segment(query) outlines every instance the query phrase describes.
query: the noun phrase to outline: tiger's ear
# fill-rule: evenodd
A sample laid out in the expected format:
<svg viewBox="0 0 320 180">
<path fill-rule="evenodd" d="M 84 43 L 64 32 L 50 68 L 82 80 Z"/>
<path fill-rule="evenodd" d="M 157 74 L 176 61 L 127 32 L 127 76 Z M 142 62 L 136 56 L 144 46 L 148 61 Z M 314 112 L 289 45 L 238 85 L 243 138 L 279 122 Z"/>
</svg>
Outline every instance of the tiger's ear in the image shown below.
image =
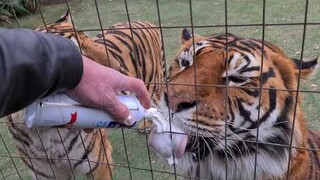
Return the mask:
<svg viewBox="0 0 320 180">
<path fill-rule="evenodd" d="M 59 23 L 63 22 L 67 23 L 71 23 L 71 19 L 69 11 L 66 12 L 66 13 L 57 20 L 56 19 L 55 23 Z"/>
<path fill-rule="evenodd" d="M 318 69 L 319 69 L 319 57 L 314 58 L 316 59 L 308 60 L 304 60 L 300 61 L 299 59 L 292 59 L 295 65 L 295 75 L 298 76 L 299 74 L 299 69 L 301 66 L 301 72 L 300 77 L 304 79 L 311 78 L 316 74 Z M 301 65 L 299 64 L 302 63 Z"/>
<path fill-rule="evenodd" d="M 181 43 L 184 44 L 184 43 L 192 38 L 192 34 L 190 30 L 186 28 L 184 28 L 181 33 Z"/>
</svg>

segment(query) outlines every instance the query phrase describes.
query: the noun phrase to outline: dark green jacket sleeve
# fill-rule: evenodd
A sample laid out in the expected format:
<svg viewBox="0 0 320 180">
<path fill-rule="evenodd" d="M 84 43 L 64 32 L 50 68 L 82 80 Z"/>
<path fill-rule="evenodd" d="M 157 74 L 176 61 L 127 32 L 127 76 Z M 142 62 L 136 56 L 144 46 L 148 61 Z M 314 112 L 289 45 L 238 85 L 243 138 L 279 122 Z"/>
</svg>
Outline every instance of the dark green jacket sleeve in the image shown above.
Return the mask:
<svg viewBox="0 0 320 180">
<path fill-rule="evenodd" d="M 73 88 L 77 85 L 81 78 L 83 69 L 82 58 L 78 48 L 69 40 L 60 36 L 40 33 L 25 29 L 0 29 L 0 117 L 14 112 L 27 106 L 37 99 L 54 92 L 58 92 Z"/>
</svg>

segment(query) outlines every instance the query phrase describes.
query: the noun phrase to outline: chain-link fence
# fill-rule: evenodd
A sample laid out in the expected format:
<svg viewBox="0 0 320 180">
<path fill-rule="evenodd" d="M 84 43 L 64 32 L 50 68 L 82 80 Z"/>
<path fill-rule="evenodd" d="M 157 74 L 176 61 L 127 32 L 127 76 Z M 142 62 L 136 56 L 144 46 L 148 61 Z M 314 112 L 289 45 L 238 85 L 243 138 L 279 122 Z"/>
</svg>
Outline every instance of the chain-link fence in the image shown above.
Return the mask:
<svg viewBox="0 0 320 180">
<path fill-rule="evenodd" d="M 303 128 L 302 115 L 297 103 L 291 104 L 281 100 L 281 92 L 294 94 L 293 102 L 298 102 L 299 95 L 304 97 L 301 103 L 308 129 L 319 129 L 319 83 L 317 74 L 311 79 L 306 79 L 299 78 L 304 69 L 301 59 L 315 59 L 319 54 L 320 0 L 289 0 L 285 1 L 269 0 L 230 0 L 204 1 L 181 0 L 177 1 L 163 0 L 143 0 L 139 1 L 121 0 L 112 0 L 108 1 L 96 0 L 85 1 L 81 0 L 71 0 L 61 4 L 40 6 L 35 14 L 19 17 L 15 12 L 12 20 L 4 22 L 0 21 L 0 25 L 9 28 L 34 28 L 44 24 L 45 28 L 66 12 L 70 12 L 71 22 L 74 29 L 64 32 L 83 32 L 91 38 L 104 31 L 115 30 L 111 26 L 120 22 L 150 21 L 159 32 L 164 55 L 165 70 L 167 73 L 171 63 L 177 61 L 176 55 L 181 45 L 181 33 L 183 28 L 188 28 L 193 36 L 198 35 L 225 34 L 232 33 L 242 37 L 258 39 L 260 43 L 258 48 L 261 53 L 272 50 L 267 42 L 271 42 L 285 51 L 288 56 L 297 59 L 296 84 L 295 89 L 271 87 L 267 88 L 262 85 L 246 89 L 250 91 L 256 90 L 257 113 L 255 118 L 250 105 L 246 106 L 238 104 L 243 110 L 232 116 L 247 117 L 247 121 L 256 119 L 257 127 L 248 127 L 245 121 L 237 126 L 233 125 L 235 136 L 230 137 L 230 114 L 235 111 L 231 105 L 228 98 L 224 98 L 223 103 L 217 105 L 225 108 L 221 118 L 225 124 L 224 135 L 220 137 L 222 147 L 224 155 L 218 157 L 227 159 L 222 164 L 220 159 L 215 159 L 209 156 L 204 156 L 204 151 L 216 151 L 217 142 L 210 144 L 210 140 L 219 141 L 219 137 L 215 137 L 214 130 L 210 131 L 206 136 L 199 132 L 203 129 L 203 115 L 202 106 L 198 107 L 199 101 L 204 101 L 203 96 L 200 89 L 223 89 L 224 97 L 230 97 L 230 92 L 237 88 L 224 84 L 205 84 L 197 83 L 198 78 L 204 79 L 194 72 L 194 78 L 187 83 L 172 83 L 170 79 L 158 84 L 165 85 L 169 97 L 176 95 L 167 88 L 180 85 L 182 89 L 193 87 L 195 105 L 194 109 L 196 121 L 192 137 L 189 133 L 189 141 L 195 141 L 195 145 L 192 145 L 194 158 L 188 156 L 195 165 L 196 172 L 180 170 L 181 163 L 169 165 L 148 145 L 148 136 L 138 132 L 136 128 L 130 129 L 108 129 L 108 138 L 104 131 L 97 131 L 92 134 L 86 134 L 79 130 L 70 132 L 59 129 L 52 129 L 46 133 L 57 139 L 56 144 L 46 145 L 49 140 L 43 129 L 33 131 L 23 128 L 24 123 L 14 125 L 14 121 L 1 120 L 0 133 L 1 143 L 0 150 L 0 178 L 5 179 L 31 179 L 29 169 L 35 169 L 34 179 L 52 178 L 41 174 L 48 171 L 57 179 L 68 169 L 71 179 L 81 179 L 85 176 L 78 176 L 82 170 L 89 174 L 90 178 L 97 179 L 94 173 L 99 164 L 106 165 L 105 172 L 113 168 L 113 173 L 109 175 L 109 179 L 174 179 L 189 178 L 214 179 L 215 175 L 202 175 L 206 174 L 219 174 L 223 172 L 222 178 L 233 179 L 231 174 L 236 170 L 245 174 L 248 168 L 253 172 L 249 178 L 260 179 L 268 176 L 268 174 L 261 175 L 261 166 L 268 166 L 266 172 L 282 173 L 274 167 L 282 167 L 281 171 L 285 171 L 283 178 L 288 180 L 297 168 L 291 168 L 298 162 L 295 158 L 300 152 L 309 153 L 308 158 L 300 162 L 311 162 L 312 165 L 304 165 L 305 171 L 319 171 L 320 165 L 313 161 L 319 160 L 319 139 L 315 132 L 310 133 L 309 137 L 299 144 L 295 138 L 304 137 L 305 133 Z M 104 140 L 111 142 L 112 150 L 112 163 L 106 159 L 102 160 L 89 155 L 88 149 L 93 148 L 90 143 L 94 139 L 99 139 L 100 150 L 95 150 L 99 157 L 107 157 L 111 147 L 104 145 Z M 285 111 L 290 111 L 290 118 L 280 122 L 289 124 L 286 128 L 278 129 L 259 128 L 261 121 L 270 121 L 269 127 L 276 126 L 276 122 Z M 228 36 L 221 36 L 224 43 L 225 55 L 228 58 L 234 47 Z M 280 159 L 275 164 L 264 162 L 260 155 L 266 151 L 275 156 L 269 158 Z M 264 66 L 269 57 L 261 56 L 258 80 L 263 81 Z M 197 39 L 192 38 L 193 69 L 197 72 L 196 45 Z M 266 138 L 262 142 L 259 136 L 265 137 L 275 131 L 286 131 L 284 141 L 282 136 L 270 136 L 271 140 Z M 57 157 L 51 153 L 50 148 L 65 152 L 65 156 Z M 251 138 L 239 138 L 244 131 L 250 131 Z M 135 35 L 132 31 L 140 28 L 134 28 L 129 25 L 131 41 Z M 104 50 L 108 56 L 110 44 L 105 43 Z M 231 154 L 228 150 L 231 146 L 230 142 L 236 144 Z M 242 159 L 251 156 L 252 161 L 246 162 Z M 66 162 L 61 169 L 57 168 L 60 162 Z M 84 161 L 87 165 L 81 170 L 76 168 L 81 167 Z M 227 70 L 225 82 L 230 82 L 229 78 Z M 157 84 L 158 82 L 145 81 L 146 84 Z M 282 76 L 283 84 L 290 83 Z M 212 119 L 205 126 L 213 126 Z M 271 96 L 275 96 L 266 101 L 264 96 Z M 275 70 L 274 78 L 279 75 L 279 71 Z M 139 59 L 138 55 L 133 52 L 134 59 Z M 31 147 L 38 143 L 43 147 Z M 275 106 L 273 111 L 268 111 L 271 106 Z M 255 45 L 251 45 L 244 46 L 250 49 Z M 167 114 L 174 113 L 171 108 Z M 311 66 L 310 71 L 314 70 L 315 66 Z M 20 143 L 16 148 L 15 141 Z M 103 36 L 103 42 L 108 41 Z M 173 121 L 170 115 L 168 121 Z M 73 139 L 67 136 L 79 137 Z M 76 34 L 76 41 L 80 41 Z M 235 79 L 238 83 L 242 79 Z M 295 128 L 302 128 L 296 132 Z M 74 147 L 73 143 L 80 144 Z M 251 165 L 245 168 L 246 163 Z M 24 151 L 29 148 L 34 150 Z M 72 149 L 83 149 L 78 151 Z M 293 151 L 287 149 L 298 149 Z"/>
</svg>

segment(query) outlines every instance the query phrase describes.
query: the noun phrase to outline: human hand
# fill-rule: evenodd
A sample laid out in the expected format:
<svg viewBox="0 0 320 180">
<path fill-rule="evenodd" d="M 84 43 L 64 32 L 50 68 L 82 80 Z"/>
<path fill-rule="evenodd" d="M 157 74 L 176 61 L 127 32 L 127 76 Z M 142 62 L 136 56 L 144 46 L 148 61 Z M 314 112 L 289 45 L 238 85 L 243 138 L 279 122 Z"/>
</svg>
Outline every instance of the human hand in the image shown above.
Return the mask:
<svg viewBox="0 0 320 180">
<path fill-rule="evenodd" d="M 150 96 L 143 81 L 135 78 L 126 76 L 115 70 L 101 65 L 95 62 L 84 56 L 83 57 L 83 74 L 81 79 L 78 85 L 74 89 L 67 91 L 68 95 L 80 103 L 89 107 L 101 109 L 106 111 L 117 120 L 121 123 L 128 125 L 132 125 L 136 121 L 129 115 L 129 111 L 127 107 L 116 97 L 117 93 L 121 91 L 127 91 L 134 92 L 144 108 L 149 109 L 151 105 L 151 101 Z"/>
</svg>

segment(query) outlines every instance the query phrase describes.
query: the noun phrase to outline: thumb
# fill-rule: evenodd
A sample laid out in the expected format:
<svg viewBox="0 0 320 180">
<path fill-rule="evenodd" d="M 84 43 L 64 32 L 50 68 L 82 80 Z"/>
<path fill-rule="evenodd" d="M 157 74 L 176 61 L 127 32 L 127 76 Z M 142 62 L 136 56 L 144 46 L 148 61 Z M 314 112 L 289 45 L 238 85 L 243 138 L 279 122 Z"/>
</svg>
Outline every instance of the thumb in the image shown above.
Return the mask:
<svg viewBox="0 0 320 180">
<path fill-rule="evenodd" d="M 106 103 L 102 103 L 105 105 L 102 108 L 108 112 L 114 119 L 115 120 L 123 124 L 128 125 L 132 125 L 134 122 L 126 105 L 120 101 L 116 95 L 114 94 L 112 94 L 110 98 L 110 101 Z"/>
</svg>

